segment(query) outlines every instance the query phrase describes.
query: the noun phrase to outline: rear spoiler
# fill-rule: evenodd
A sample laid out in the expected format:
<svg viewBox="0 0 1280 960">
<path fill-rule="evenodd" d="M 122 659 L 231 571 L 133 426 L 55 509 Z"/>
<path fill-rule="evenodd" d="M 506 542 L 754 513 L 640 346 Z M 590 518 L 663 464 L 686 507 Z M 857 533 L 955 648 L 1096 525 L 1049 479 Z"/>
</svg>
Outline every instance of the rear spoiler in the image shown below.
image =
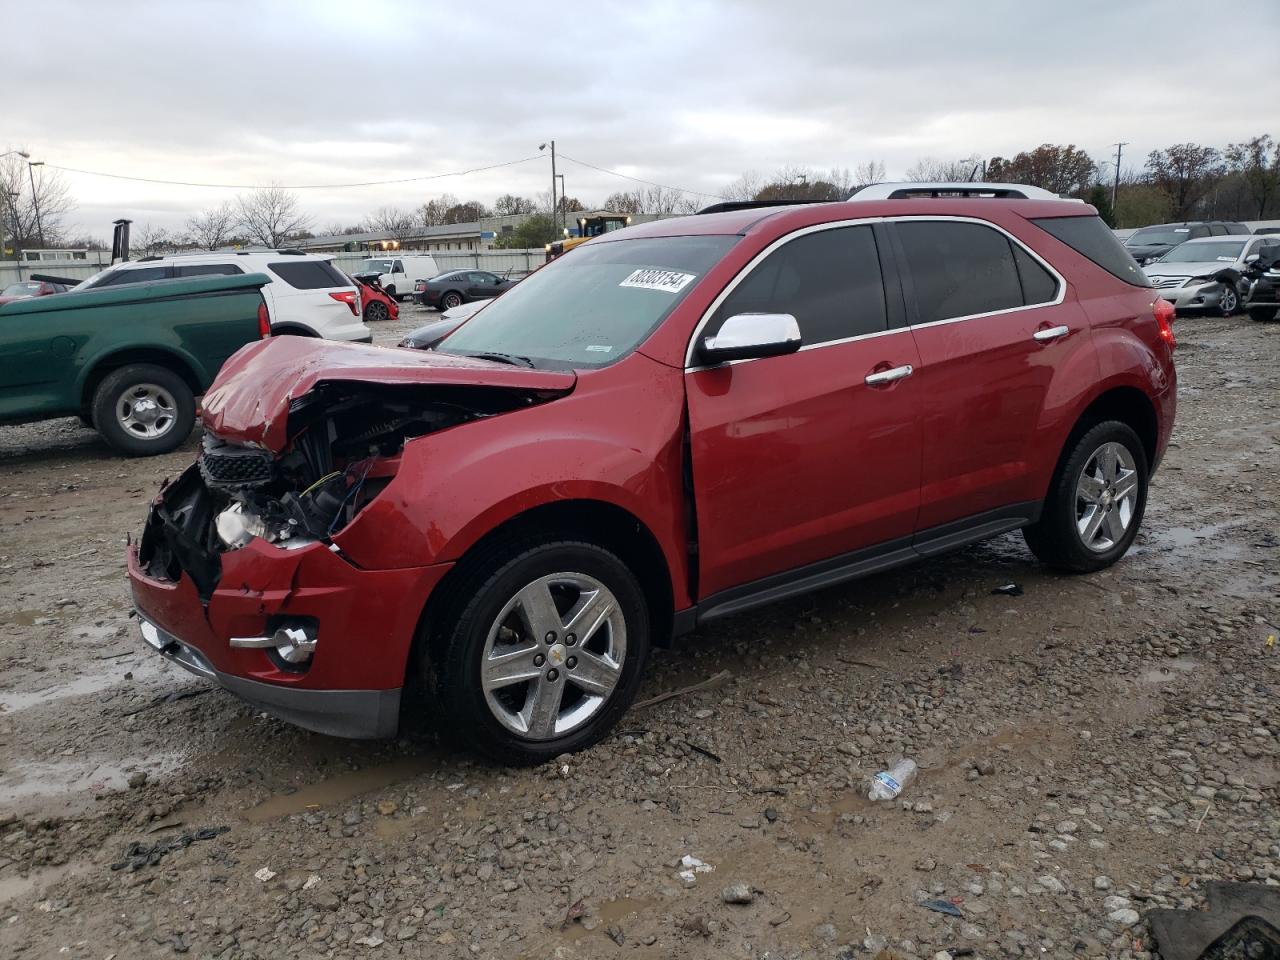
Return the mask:
<svg viewBox="0 0 1280 960">
<path fill-rule="evenodd" d="M 37 281 L 61 284 L 71 286 L 75 286 L 82 282 L 83 278 L 76 279 L 40 274 L 32 274 L 29 279 Z"/>
</svg>

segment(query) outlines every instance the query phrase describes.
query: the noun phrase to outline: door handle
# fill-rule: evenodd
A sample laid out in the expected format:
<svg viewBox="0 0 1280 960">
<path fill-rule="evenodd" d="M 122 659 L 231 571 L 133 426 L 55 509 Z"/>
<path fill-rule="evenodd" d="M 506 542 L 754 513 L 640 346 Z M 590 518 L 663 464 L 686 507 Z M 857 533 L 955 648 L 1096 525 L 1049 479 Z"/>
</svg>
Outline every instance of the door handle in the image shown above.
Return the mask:
<svg viewBox="0 0 1280 960">
<path fill-rule="evenodd" d="M 870 386 L 878 386 L 888 384 L 909 377 L 913 372 L 913 365 L 908 364 L 872 373 L 864 377 L 864 382 Z"/>
<path fill-rule="evenodd" d="M 1066 335 L 1070 332 L 1068 326 L 1064 325 L 1061 325 L 1035 331 L 1032 337 L 1039 342 L 1048 342 L 1057 339 Z"/>
</svg>

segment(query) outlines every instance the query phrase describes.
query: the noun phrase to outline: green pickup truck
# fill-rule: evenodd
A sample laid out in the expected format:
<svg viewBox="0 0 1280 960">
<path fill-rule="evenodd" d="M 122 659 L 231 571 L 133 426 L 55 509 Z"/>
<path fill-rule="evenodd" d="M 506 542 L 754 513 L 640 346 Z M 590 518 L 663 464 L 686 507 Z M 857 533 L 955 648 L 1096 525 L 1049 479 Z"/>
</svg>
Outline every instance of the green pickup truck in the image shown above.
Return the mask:
<svg viewBox="0 0 1280 960">
<path fill-rule="evenodd" d="M 16 301 L 0 307 L 0 423 L 25 422 L 77 415 L 98 431 L 109 445 L 127 455 L 152 455 L 170 451 L 185 441 L 194 423 L 195 397 L 203 393 L 227 358 L 245 344 L 269 335 L 269 319 L 261 288 L 272 281 L 263 273 L 137 283 Z"/>
</svg>

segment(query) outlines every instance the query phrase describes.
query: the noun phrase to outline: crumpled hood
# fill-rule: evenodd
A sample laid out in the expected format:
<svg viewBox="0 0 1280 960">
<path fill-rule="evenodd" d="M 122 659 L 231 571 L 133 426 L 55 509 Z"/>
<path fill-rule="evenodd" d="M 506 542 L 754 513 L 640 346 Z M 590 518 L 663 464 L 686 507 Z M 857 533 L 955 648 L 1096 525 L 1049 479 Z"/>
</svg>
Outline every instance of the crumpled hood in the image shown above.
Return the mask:
<svg viewBox="0 0 1280 960">
<path fill-rule="evenodd" d="M 573 372 L 537 370 L 468 357 L 355 344 L 347 344 L 294 336 L 279 336 L 249 344 L 238 351 L 223 366 L 202 401 L 203 426 L 223 440 L 256 445 L 278 452 L 285 447 L 289 403 L 313 390 L 319 383 L 344 381 L 408 386 L 429 385 L 520 389 L 550 393 L 568 393 L 577 381 Z"/>
</svg>

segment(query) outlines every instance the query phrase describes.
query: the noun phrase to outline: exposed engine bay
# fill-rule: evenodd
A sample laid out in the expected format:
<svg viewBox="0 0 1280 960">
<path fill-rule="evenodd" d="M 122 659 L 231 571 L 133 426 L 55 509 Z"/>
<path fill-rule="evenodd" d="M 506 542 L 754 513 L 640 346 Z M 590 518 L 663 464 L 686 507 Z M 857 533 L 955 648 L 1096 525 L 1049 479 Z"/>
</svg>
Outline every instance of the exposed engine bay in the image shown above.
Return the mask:
<svg viewBox="0 0 1280 960">
<path fill-rule="evenodd" d="M 545 402 L 557 394 L 525 389 L 435 385 L 399 385 L 330 381 L 291 401 L 288 414 L 288 446 L 278 455 L 260 447 L 232 444 L 206 432 L 198 462 L 167 486 L 148 520 L 139 555 L 150 576 L 173 581 L 186 571 L 206 600 L 220 577 L 220 554 L 245 546 L 257 537 L 288 550 L 324 541 L 347 526 L 395 477 L 406 442 L 450 427 Z"/>
</svg>

